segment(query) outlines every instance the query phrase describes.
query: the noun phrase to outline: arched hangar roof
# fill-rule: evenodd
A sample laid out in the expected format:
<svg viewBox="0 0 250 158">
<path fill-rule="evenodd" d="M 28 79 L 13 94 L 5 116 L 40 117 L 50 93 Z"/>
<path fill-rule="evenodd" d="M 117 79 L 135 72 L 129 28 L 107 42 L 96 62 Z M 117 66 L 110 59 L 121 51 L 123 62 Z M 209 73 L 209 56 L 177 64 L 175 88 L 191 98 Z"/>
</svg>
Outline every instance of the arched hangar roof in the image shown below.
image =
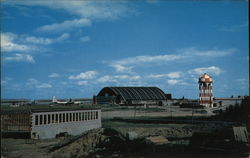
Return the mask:
<svg viewBox="0 0 250 158">
<path fill-rule="evenodd" d="M 98 96 L 104 96 L 107 94 L 110 96 L 119 96 L 124 100 L 166 100 L 166 97 L 163 91 L 157 87 L 105 87 L 99 92 Z"/>
</svg>

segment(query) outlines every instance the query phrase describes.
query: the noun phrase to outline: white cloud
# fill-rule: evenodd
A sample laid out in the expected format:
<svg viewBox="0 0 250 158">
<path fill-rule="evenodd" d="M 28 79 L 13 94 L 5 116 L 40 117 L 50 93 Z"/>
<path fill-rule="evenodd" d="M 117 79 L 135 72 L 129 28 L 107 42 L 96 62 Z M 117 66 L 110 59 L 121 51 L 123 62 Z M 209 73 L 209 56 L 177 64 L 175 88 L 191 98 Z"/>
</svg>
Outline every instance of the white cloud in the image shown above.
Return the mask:
<svg viewBox="0 0 250 158">
<path fill-rule="evenodd" d="M 151 63 L 167 61 L 173 61 L 183 58 L 181 55 L 177 55 L 171 54 L 173 55 L 166 55 L 150 56 L 139 56 L 123 59 L 115 62 L 118 64 L 123 65 L 137 64 L 144 63 Z"/>
<path fill-rule="evenodd" d="M 132 73 L 132 68 L 134 67 L 128 66 L 119 65 L 118 63 L 115 64 L 111 64 L 110 66 L 114 68 L 116 68 L 114 69 L 118 72 L 121 72 Z"/>
<path fill-rule="evenodd" d="M 15 34 L 8 32 L 6 33 L 1 33 L 1 51 L 5 52 L 9 52 L 16 51 L 21 52 L 28 51 L 32 49 L 30 46 L 22 44 L 17 43 L 14 41 L 18 39 L 18 36 Z"/>
<path fill-rule="evenodd" d="M 157 78 L 168 77 L 168 74 L 151 74 L 146 77 L 148 78 Z"/>
<path fill-rule="evenodd" d="M 90 38 L 87 36 L 83 36 L 85 37 L 81 37 L 80 40 L 82 42 L 86 42 L 90 41 Z"/>
<path fill-rule="evenodd" d="M 40 89 L 41 88 L 50 88 L 53 86 L 51 84 L 47 83 L 40 83 L 37 79 L 31 78 L 30 77 L 26 83 L 27 86 L 34 88 L 35 87 Z"/>
<path fill-rule="evenodd" d="M 138 80 L 142 78 L 138 75 L 131 76 L 127 75 L 115 75 L 114 78 L 116 79 L 129 80 Z"/>
<path fill-rule="evenodd" d="M 158 55 L 154 56 L 139 56 L 131 57 L 111 62 L 110 66 L 114 68 L 115 68 L 116 71 L 121 72 L 132 72 L 132 67 L 133 69 L 135 65 L 141 65 L 146 63 L 155 64 L 163 64 L 167 62 L 180 61 L 185 61 L 185 59 L 197 60 L 197 59 L 206 57 L 206 59 L 209 59 L 215 57 L 224 57 L 232 54 L 236 52 L 238 50 L 234 48 L 233 48 L 222 50 L 215 49 L 205 50 L 198 50 L 197 48 L 191 47 L 193 48 L 181 49 L 177 50 L 177 53 L 175 54 Z M 167 77 L 178 78 L 179 74 L 169 74 L 169 76 Z M 158 77 L 163 77 L 161 76 L 155 76 Z"/>
<path fill-rule="evenodd" d="M 172 79 L 167 81 L 169 85 L 174 85 L 178 83 L 180 81 Z"/>
<path fill-rule="evenodd" d="M 167 81 L 169 85 L 173 86 L 174 85 L 188 85 L 190 84 L 182 80 L 171 79 Z"/>
<path fill-rule="evenodd" d="M 48 77 L 52 78 L 56 78 L 60 76 L 58 73 L 51 73 Z"/>
<path fill-rule="evenodd" d="M 65 33 L 60 36 L 54 39 L 52 38 L 46 38 L 40 37 L 28 36 L 24 37 L 23 41 L 29 43 L 38 44 L 42 44 L 46 45 L 51 44 L 56 42 L 60 42 L 65 40 L 69 38 L 70 36 L 70 34 L 66 33 Z"/>
<path fill-rule="evenodd" d="M 69 79 L 90 79 L 94 78 L 97 74 L 97 72 L 95 71 L 86 71 L 88 72 L 83 72 L 78 75 L 74 76 L 73 75 L 69 76 Z"/>
<path fill-rule="evenodd" d="M 30 37 L 26 37 L 24 38 L 25 42 L 39 44 L 50 44 L 54 41 L 52 39 L 48 38 L 43 38 L 39 37 L 29 36 Z"/>
<path fill-rule="evenodd" d="M 9 32 L 5 32 L 7 33 L 1 33 L 1 51 L 4 52 L 18 52 L 22 53 L 27 52 L 36 51 L 38 50 L 37 45 L 37 44 L 41 44 L 46 45 L 51 44 L 56 42 L 60 42 L 65 40 L 71 36 L 67 33 L 65 33 L 60 36 L 56 38 L 47 38 L 39 37 L 24 35 L 19 35 Z"/>
<path fill-rule="evenodd" d="M 32 53 L 41 51 L 42 49 L 37 46 L 42 44 L 45 45 L 63 41 L 70 37 L 69 33 L 65 33 L 56 38 L 47 38 L 39 37 L 24 35 L 19 35 L 9 32 L 6 33 L 1 33 L 1 51 L 4 52 L 15 52 L 15 54 L 7 53 L 3 54 L 3 60 L 6 61 L 24 62 L 35 63 L 35 61 L 32 55 L 29 55 Z"/>
<path fill-rule="evenodd" d="M 31 55 L 27 54 L 15 54 L 15 56 L 12 56 L 4 57 L 5 62 L 6 61 L 20 61 L 24 62 L 35 63 L 35 61 L 33 57 Z"/>
<path fill-rule="evenodd" d="M 137 75 L 112 75 L 114 76 L 110 75 L 106 75 L 104 76 L 103 76 L 98 79 L 97 78 L 97 82 L 105 83 L 108 82 L 113 82 L 126 83 L 132 81 L 137 81 L 141 79 L 141 76 Z"/>
<path fill-rule="evenodd" d="M 108 82 L 117 82 L 117 80 L 112 77 L 108 75 L 104 75 L 106 76 L 103 76 L 98 79 L 97 78 L 97 82 L 105 83 Z"/>
<path fill-rule="evenodd" d="M 234 48 L 233 48 L 222 50 L 215 49 L 205 50 L 200 50 L 194 47 L 191 48 L 181 49 L 178 50 L 178 52 L 183 54 L 187 56 L 188 57 L 196 57 L 194 56 L 201 57 L 222 57 L 230 55 L 236 52 L 238 50 Z"/>
<path fill-rule="evenodd" d="M 29 80 L 28 78 L 27 85 L 35 85 L 39 83 L 36 79 L 32 78 L 30 78 Z"/>
<path fill-rule="evenodd" d="M 80 18 L 82 19 L 67 20 L 61 23 L 56 23 L 48 25 L 46 25 L 42 26 L 37 29 L 38 31 L 47 32 L 57 32 L 68 31 L 76 28 L 80 28 L 86 26 L 91 26 L 91 22 L 90 20 L 85 18 Z"/>
<path fill-rule="evenodd" d="M 51 88 L 52 86 L 52 85 L 47 83 L 43 83 L 41 84 L 36 86 L 36 88 Z"/>
<path fill-rule="evenodd" d="M 88 81 L 78 81 L 77 84 L 82 86 L 83 85 L 88 85 Z"/>
<path fill-rule="evenodd" d="M 12 4 L 17 5 L 19 4 L 23 6 L 40 6 L 47 7 L 53 9 L 57 9 L 64 10 L 69 13 L 73 15 L 75 15 L 86 18 L 95 19 L 114 19 L 125 16 L 126 15 L 131 12 L 133 12 L 133 10 L 128 8 L 128 4 L 124 1 L 117 1 L 119 2 L 111 1 L 60 1 L 58 4 L 58 1 L 7 1 L 4 3 L 8 4 Z"/>
<path fill-rule="evenodd" d="M 219 67 L 213 66 L 208 67 L 197 68 L 187 71 L 191 74 L 193 74 L 194 73 L 200 75 L 204 73 L 210 74 L 219 75 L 223 72 Z"/>
<path fill-rule="evenodd" d="M 133 66 L 128 66 L 131 65 L 136 65 L 146 63 L 159 63 L 169 61 L 174 61 L 183 58 L 183 56 L 181 55 L 160 55 L 156 56 L 139 56 L 127 58 L 115 61 L 110 64 L 110 66 L 115 68 L 117 72 L 126 72 L 131 73 L 132 71 Z"/>
<path fill-rule="evenodd" d="M 171 78 L 180 78 L 181 76 L 181 72 L 172 72 L 168 74 L 168 77 Z"/>
<path fill-rule="evenodd" d="M 163 74 L 151 74 L 146 77 L 149 78 L 161 78 L 165 77 L 172 78 L 180 78 L 181 76 L 181 72 L 169 72 L 171 73 Z"/>
</svg>

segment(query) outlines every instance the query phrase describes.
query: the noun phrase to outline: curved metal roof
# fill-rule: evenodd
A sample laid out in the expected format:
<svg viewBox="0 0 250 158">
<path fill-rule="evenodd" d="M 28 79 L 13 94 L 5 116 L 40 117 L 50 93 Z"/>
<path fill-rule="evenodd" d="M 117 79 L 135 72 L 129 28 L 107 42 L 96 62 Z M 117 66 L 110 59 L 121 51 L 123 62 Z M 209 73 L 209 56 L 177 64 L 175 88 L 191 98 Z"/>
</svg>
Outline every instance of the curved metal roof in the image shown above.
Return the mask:
<svg viewBox="0 0 250 158">
<path fill-rule="evenodd" d="M 104 96 L 107 94 L 110 96 L 119 96 L 124 100 L 166 100 L 166 97 L 163 91 L 157 87 L 105 87 L 99 92 L 98 96 Z"/>
</svg>

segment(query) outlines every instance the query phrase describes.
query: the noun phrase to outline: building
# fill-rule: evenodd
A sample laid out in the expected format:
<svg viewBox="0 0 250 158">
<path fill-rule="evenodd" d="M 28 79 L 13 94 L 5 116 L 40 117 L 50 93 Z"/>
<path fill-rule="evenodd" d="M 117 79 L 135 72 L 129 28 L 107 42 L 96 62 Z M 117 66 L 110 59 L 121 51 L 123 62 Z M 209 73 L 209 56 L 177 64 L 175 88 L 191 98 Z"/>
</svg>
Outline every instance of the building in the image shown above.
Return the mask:
<svg viewBox="0 0 250 158">
<path fill-rule="evenodd" d="M 29 99 L 1 99 L 1 106 L 7 106 L 18 107 L 24 105 L 30 104 L 32 101 Z"/>
<path fill-rule="evenodd" d="M 85 131 L 92 129 L 101 127 L 101 110 L 97 108 L 84 108 L 74 107 L 76 108 L 70 107 L 71 108 L 64 107 L 56 108 L 58 107 L 38 108 L 33 107 L 29 108 L 13 108 L 7 107 L 9 108 L 2 108 L 1 121 L 1 131 L 2 135 L 10 135 L 15 136 L 20 135 L 24 136 L 28 138 L 37 139 L 42 139 L 53 138 L 60 134 L 65 133 L 72 135 L 76 135 L 80 134 Z"/>
<path fill-rule="evenodd" d="M 207 107 L 213 108 L 213 99 L 212 88 L 212 84 L 213 82 L 212 77 L 205 73 L 203 74 L 199 77 L 199 82 L 198 80 L 199 86 L 199 91 L 200 89 L 199 98 L 199 104 L 204 107 L 205 107 L 209 108 Z"/>
<path fill-rule="evenodd" d="M 157 87 L 104 87 L 98 94 L 97 96 L 94 96 L 94 103 L 99 104 L 110 104 L 131 105 L 162 105 L 162 101 L 163 102 L 167 100 L 167 96 L 171 96 L 170 94 L 166 95 L 162 90 Z"/>
<path fill-rule="evenodd" d="M 58 102 L 63 102 L 73 105 L 71 104 L 85 105 L 89 105 L 93 104 L 93 100 L 90 98 L 70 98 L 68 99 L 57 99 Z M 49 105 L 54 103 L 53 100 L 54 99 L 41 99 L 37 100 L 34 100 L 33 103 L 39 105 Z"/>
</svg>

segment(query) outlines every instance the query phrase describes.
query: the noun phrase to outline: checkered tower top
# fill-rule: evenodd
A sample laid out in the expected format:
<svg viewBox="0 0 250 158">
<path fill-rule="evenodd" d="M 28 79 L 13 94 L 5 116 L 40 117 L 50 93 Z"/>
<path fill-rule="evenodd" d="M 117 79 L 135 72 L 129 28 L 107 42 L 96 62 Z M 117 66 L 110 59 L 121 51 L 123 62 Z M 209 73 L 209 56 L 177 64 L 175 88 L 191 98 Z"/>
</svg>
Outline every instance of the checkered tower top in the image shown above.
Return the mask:
<svg viewBox="0 0 250 158">
<path fill-rule="evenodd" d="M 207 83 L 212 83 L 213 82 L 212 77 L 205 73 L 201 75 L 200 74 L 199 80 L 199 84 L 200 82 Z"/>
</svg>

